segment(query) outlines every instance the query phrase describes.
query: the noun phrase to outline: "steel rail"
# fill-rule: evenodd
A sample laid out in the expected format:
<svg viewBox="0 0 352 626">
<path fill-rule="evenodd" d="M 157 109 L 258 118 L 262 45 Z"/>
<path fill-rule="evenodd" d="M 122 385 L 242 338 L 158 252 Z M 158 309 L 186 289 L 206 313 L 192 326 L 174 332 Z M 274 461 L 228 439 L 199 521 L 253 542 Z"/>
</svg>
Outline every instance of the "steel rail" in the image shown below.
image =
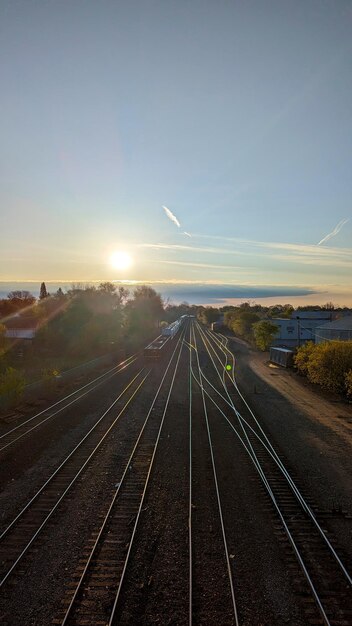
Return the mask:
<svg viewBox="0 0 352 626">
<path fill-rule="evenodd" d="M 310 518 L 338 564 L 349 584 L 352 586 L 352 578 L 347 569 L 318 522 L 312 510 L 302 495 L 298 488 L 264 431 L 245 399 L 239 390 L 237 384 L 231 381 L 250 413 L 265 440 L 264 442 L 261 438 L 243 416 L 236 409 L 225 385 L 224 388 L 230 401 L 231 402 L 227 402 L 225 397 L 221 396 L 226 403 L 233 409 L 241 425 L 244 423 L 263 446 L 279 468 L 289 484 L 292 491 L 303 508 Z M 208 380 L 208 384 L 218 393 L 219 393 Z M 213 361 L 213 364 L 221 381 L 220 375 Z M 210 358 L 213 360 L 209 354 Z"/>
<path fill-rule="evenodd" d="M 172 359 L 180 342 L 181 344 L 175 367 L 164 408 L 160 425 L 158 432 L 156 441 L 150 463 L 141 499 L 130 540 L 128 550 L 116 593 L 114 602 L 107 626 L 113 626 L 115 622 L 115 617 L 118 604 L 131 552 L 137 529 L 141 513 L 153 466 L 156 453 L 158 446 L 166 415 L 177 372 L 180 359 L 183 347 L 183 339 L 185 334 L 185 330 L 183 330 L 171 358 L 167 369 L 164 374 L 163 378 L 158 389 L 157 394 L 158 394 L 165 378 Z M 153 403 L 149 410 L 149 414 L 151 412 L 156 400 L 157 395 L 153 401 Z"/>
<path fill-rule="evenodd" d="M 244 431 L 248 444 L 248 446 L 234 426 L 225 415 L 219 406 L 205 390 L 206 394 L 223 416 L 236 434 L 239 440 L 245 449 L 256 469 L 271 499 L 278 514 L 282 524 L 294 551 L 297 559 L 309 585 L 318 608 L 326 626 L 332 626 L 326 614 L 322 603 L 302 557 L 289 529 L 273 492 L 257 457 L 249 440 Z M 199 385 L 202 385 L 201 378 L 201 370 L 200 373 L 200 382 L 196 379 Z M 217 370 L 213 361 L 215 369 Z"/>
<path fill-rule="evenodd" d="M 326 625 L 329 626 L 330 622 L 327 616 L 321 600 L 318 594 L 302 557 L 284 518 L 284 516 L 277 502 L 268 480 L 257 456 L 253 449 L 252 445 L 242 424 L 244 421 L 249 427 L 255 436 L 260 440 L 257 434 L 238 412 L 235 407 L 227 402 L 225 397 L 219 394 L 222 398 L 235 412 L 244 431 L 248 443 L 248 447 L 232 423 L 223 412 L 211 396 L 206 392 L 209 398 L 218 409 L 237 436 L 246 450 L 257 470 L 266 488 L 284 527 L 286 533 L 293 548 L 299 563 L 310 587 L 318 608 Z M 335 551 L 317 522 L 314 516 L 311 519 L 324 540 L 325 540 L 330 553 L 336 559 L 348 581 L 352 580 L 344 567 Z M 219 372 L 213 362 L 214 367 L 221 382 L 222 382 Z M 217 391 L 210 382 L 206 379 L 212 388 Z M 262 441 L 262 443 L 270 455 L 270 452 Z M 209 355 L 212 361 L 213 360 L 208 350 Z M 299 504 L 302 504 L 299 499 L 298 500 Z M 207 350 L 206 344 L 204 343 Z"/>
<path fill-rule="evenodd" d="M 205 419 L 212 465 L 215 489 L 216 493 L 218 508 L 223 540 L 227 570 L 229 581 L 234 615 L 236 626 L 239 626 L 238 616 L 235 595 L 230 560 L 228 548 L 225 528 L 221 502 L 220 493 L 217 476 L 213 446 L 209 423 L 208 415 L 204 391 L 204 387 L 201 382 L 200 388 L 201 392 Z M 196 338 L 195 334 L 194 327 L 192 324 L 194 346 L 198 372 L 199 372 L 200 382 L 202 378 L 202 371 L 200 365 Z M 190 364 L 191 369 L 193 370 L 192 364 Z"/>
<path fill-rule="evenodd" d="M 155 404 L 158 397 L 166 376 L 172 362 L 174 355 L 181 340 L 181 336 L 171 356 L 168 364 L 163 376 L 141 429 L 138 436 L 121 477 L 117 488 L 113 495 L 110 505 L 102 523 L 95 541 L 87 560 L 68 607 L 60 626 L 66 626 L 70 618 L 79 594 L 82 590 L 83 583 L 88 571 L 104 531 L 106 528 L 110 518 L 115 503 L 124 484 L 124 481 L 132 462 L 141 439 L 146 427 Z M 177 360 L 176 369 L 178 365 L 178 361 Z"/>
<path fill-rule="evenodd" d="M 111 424 L 108 429 L 80 468 L 75 474 L 73 478 L 38 528 L 0 582 L 0 588 L 2 587 L 12 572 L 26 553 L 57 508 L 97 451 L 120 417 L 144 383 L 150 372 L 149 370 Z M 54 473 L 16 517 L 0 536 L 2 540 L 9 531 L 40 494 L 52 479 L 54 477 L 96 426 L 96 424 L 70 454 Z M 144 369 L 144 367 L 115 400 L 109 408 L 100 419 L 98 423 L 102 420 L 104 416 L 108 413 L 118 400 L 132 384 Z"/>
<path fill-rule="evenodd" d="M 192 538 L 192 499 L 193 495 L 192 488 L 192 472 L 193 468 L 192 463 L 192 392 L 192 351 L 189 349 L 189 373 L 188 377 L 189 387 L 189 500 L 188 523 L 189 562 L 189 609 L 188 622 L 189 626 L 192 626 L 193 618 L 193 584 L 192 567 L 193 561 Z M 189 345 L 191 345 L 191 323 L 189 326 Z"/>
<path fill-rule="evenodd" d="M 98 420 L 61 463 L 34 495 L 7 527 L 0 535 L 0 541 L 4 538 L 7 533 L 33 503 L 59 472 L 84 442 L 118 401 L 126 392 L 143 371 L 143 367 L 132 380 L 128 384 Z"/>
<path fill-rule="evenodd" d="M 30 428 L 23 433 L 0 448 L 0 453 L 12 445 L 17 441 L 37 428 L 85 396 L 128 367 L 137 360 L 137 357 L 129 357 L 129 358 L 103 374 L 89 382 L 83 386 L 48 407 L 5 433 L 0 436 L 0 440 L 8 436 L 49 411 L 55 407 L 98 381 L 101 381 L 77 397 L 72 400 L 67 404 L 57 410 L 34 426 Z"/>
<path fill-rule="evenodd" d="M 214 405 L 220 412 L 237 436 L 240 442 L 252 461 L 271 499 L 294 551 L 298 561 L 309 585 L 319 610 L 323 618 L 323 620 L 326 626 L 332 626 L 325 612 L 324 608 L 300 553 L 298 548 L 288 527 L 268 481 L 260 465 L 260 462 L 254 459 L 250 449 L 234 426 L 208 392 L 204 392 Z"/>
</svg>

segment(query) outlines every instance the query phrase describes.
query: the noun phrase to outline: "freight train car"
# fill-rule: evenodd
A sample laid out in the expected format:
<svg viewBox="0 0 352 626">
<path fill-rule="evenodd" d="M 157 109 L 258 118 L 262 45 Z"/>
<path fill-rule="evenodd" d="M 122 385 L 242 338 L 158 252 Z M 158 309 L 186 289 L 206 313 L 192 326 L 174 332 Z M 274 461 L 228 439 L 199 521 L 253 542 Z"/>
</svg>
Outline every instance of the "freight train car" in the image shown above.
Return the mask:
<svg viewBox="0 0 352 626">
<path fill-rule="evenodd" d="M 278 347 L 270 347 L 270 362 L 281 366 L 287 368 L 293 367 L 294 363 L 294 351 L 289 349 Z"/>
<path fill-rule="evenodd" d="M 144 348 L 143 355 L 148 358 L 155 359 L 159 359 L 164 352 L 166 348 L 166 344 L 170 341 L 170 337 L 161 335 L 161 336 L 157 337 L 154 341 Z"/>
<path fill-rule="evenodd" d="M 162 329 L 162 334 L 154 340 L 154 341 L 144 348 L 144 356 L 149 359 L 158 359 L 169 350 L 173 344 L 172 340 L 180 329 L 183 323 L 184 319 L 180 318 L 168 326 Z"/>
</svg>

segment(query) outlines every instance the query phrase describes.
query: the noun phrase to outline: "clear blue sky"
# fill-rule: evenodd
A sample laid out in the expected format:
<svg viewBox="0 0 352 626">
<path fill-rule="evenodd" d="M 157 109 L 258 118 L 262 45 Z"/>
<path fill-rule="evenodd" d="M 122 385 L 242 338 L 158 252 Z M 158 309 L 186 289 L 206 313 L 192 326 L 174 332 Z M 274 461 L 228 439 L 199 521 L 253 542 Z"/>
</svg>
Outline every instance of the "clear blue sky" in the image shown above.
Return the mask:
<svg viewBox="0 0 352 626">
<path fill-rule="evenodd" d="M 257 286 L 287 290 L 296 286 L 303 299 L 352 303 L 350 284 L 352 265 L 352 220 L 344 224 L 337 235 L 316 246 L 343 219 L 352 218 L 352 71 L 352 6 L 350 1 L 308 0 L 276 1 L 190 0 L 71 0 L 67 2 L 35 0 L 3 0 L 0 5 L 0 181 L 0 281 L 143 280 L 186 284 L 191 296 L 192 284 L 230 285 Z M 135 261 L 129 270 L 113 269 L 108 262 L 113 250 L 126 250 Z M 180 229 L 167 217 L 161 205 L 169 207 L 181 224 Z M 307 290 L 318 294 L 303 297 Z"/>
</svg>

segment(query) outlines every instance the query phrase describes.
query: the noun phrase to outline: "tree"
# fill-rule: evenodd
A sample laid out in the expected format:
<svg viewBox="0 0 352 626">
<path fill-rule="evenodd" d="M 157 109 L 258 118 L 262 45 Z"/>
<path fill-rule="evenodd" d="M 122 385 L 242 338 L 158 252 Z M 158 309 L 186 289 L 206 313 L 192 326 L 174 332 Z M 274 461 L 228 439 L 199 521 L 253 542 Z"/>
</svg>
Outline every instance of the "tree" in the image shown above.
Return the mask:
<svg viewBox="0 0 352 626">
<path fill-rule="evenodd" d="M 267 316 L 271 318 L 290 318 L 292 313 L 294 310 L 293 306 L 289 304 L 281 305 L 280 304 L 276 305 L 270 306 L 267 312 Z"/>
<path fill-rule="evenodd" d="M 220 310 L 213 307 L 207 306 L 209 307 L 199 307 L 198 311 L 197 312 L 197 317 L 200 322 L 204 324 L 210 324 L 218 319 L 220 315 L 219 311 Z"/>
<path fill-rule="evenodd" d="M 323 310 L 331 311 L 335 310 L 335 306 L 333 302 L 330 302 L 332 301 L 326 303 L 320 308 Z"/>
<path fill-rule="evenodd" d="M 111 295 L 115 295 L 116 293 L 116 287 L 113 283 L 109 282 L 102 282 L 98 287 L 98 291 Z"/>
<path fill-rule="evenodd" d="M 42 282 L 40 288 L 40 292 L 39 299 L 42 300 L 48 297 L 48 295 L 45 283 L 46 282 Z"/>
<path fill-rule="evenodd" d="M 28 291 L 24 290 L 16 290 L 10 292 L 7 297 L 15 311 L 24 309 L 32 307 L 36 300 L 34 296 Z"/>
<path fill-rule="evenodd" d="M 148 286 L 141 285 L 134 290 L 133 298 L 128 301 L 125 306 L 125 311 L 126 327 L 129 337 L 138 340 L 151 334 L 158 326 L 160 321 L 164 316 L 164 311 L 161 296 L 155 290 Z"/>
<path fill-rule="evenodd" d="M 3 356 L 6 350 L 6 343 L 7 343 L 5 335 L 6 331 L 6 327 L 2 324 L 0 322 L 0 357 Z"/>
<path fill-rule="evenodd" d="M 252 325 L 260 320 L 259 316 L 255 313 L 253 313 L 245 308 L 243 309 L 238 316 L 232 323 L 232 329 L 234 333 L 238 335 L 247 339 L 251 338 Z"/>
<path fill-rule="evenodd" d="M 130 293 L 128 289 L 122 286 L 119 286 L 118 289 L 118 294 L 119 300 L 121 305 L 125 305 L 128 300 Z"/>
<path fill-rule="evenodd" d="M 268 321 L 262 320 L 253 324 L 253 329 L 256 345 L 260 350 L 265 351 L 269 348 L 275 336 L 278 332 L 278 327 L 270 322 Z"/>
</svg>

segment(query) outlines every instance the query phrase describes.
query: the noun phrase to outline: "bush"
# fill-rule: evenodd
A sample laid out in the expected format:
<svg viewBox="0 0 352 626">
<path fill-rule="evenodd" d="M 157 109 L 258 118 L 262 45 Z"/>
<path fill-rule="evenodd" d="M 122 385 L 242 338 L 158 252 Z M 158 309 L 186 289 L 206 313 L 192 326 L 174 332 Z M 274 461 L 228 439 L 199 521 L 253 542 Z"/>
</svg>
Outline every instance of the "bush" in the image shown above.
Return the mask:
<svg viewBox="0 0 352 626">
<path fill-rule="evenodd" d="M 56 388 L 57 378 L 59 375 L 59 370 L 58 370 L 54 368 L 47 368 L 43 370 L 42 371 L 42 378 L 46 391 L 51 391 L 55 389 Z"/>
<path fill-rule="evenodd" d="M 346 373 L 345 378 L 345 387 L 347 395 L 350 398 L 352 398 L 352 369 L 351 369 Z"/>
<path fill-rule="evenodd" d="M 5 335 L 6 331 L 6 327 L 1 323 L 0 324 L 0 357 L 4 355 L 6 351 L 6 344 L 7 344 Z"/>
<path fill-rule="evenodd" d="M 303 346 L 299 347 L 295 356 L 294 359 L 295 364 L 299 372 L 303 375 L 308 376 L 308 365 L 310 358 L 316 347 L 313 341 L 309 341 L 303 345 Z"/>
<path fill-rule="evenodd" d="M 310 381 L 317 384 L 330 391 L 336 393 L 341 393 L 345 391 L 345 378 L 346 374 L 352 367 L 352 342 L 332 341 L 316 345 L 308 364 L 308 376 Z"/>
<path fill-rule="evenodd" d="M 22 397 L 25 385 L 25 379 L 22 373 L 12 367 L 8 367 L 0 376 L 0 397 L 1 407 L 7 409 L 17 404 Z"/>
<path fill-rule="evenodd" d="M 343 393 L 349 390 L 350 372 L 352 369 L 352 341 L 331 341 L 315 345 L 306 345 L 299 349 L 295 361 L 299 371 L 306 374 L 310 382 L 318 384 L 323 388 L 334 393 Z"/>
</svg>

